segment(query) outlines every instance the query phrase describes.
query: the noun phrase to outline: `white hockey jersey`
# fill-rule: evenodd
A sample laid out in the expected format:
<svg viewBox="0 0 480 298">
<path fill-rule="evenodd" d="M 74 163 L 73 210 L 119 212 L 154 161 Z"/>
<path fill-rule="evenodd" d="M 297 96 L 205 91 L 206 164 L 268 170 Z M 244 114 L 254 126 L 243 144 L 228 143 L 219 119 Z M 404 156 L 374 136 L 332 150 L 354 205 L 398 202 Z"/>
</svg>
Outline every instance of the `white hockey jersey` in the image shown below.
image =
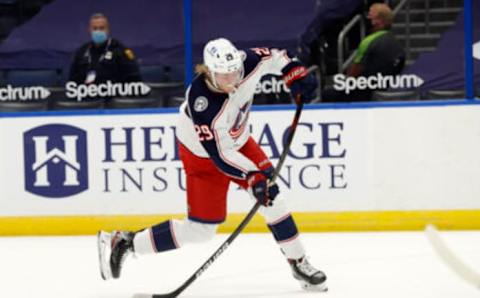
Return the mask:
<svg viewBox="0 0 480 298">
<path fill-rule="evenodd" d="M 238 151 L 247 141 L 250 134 L 247 128 L 249 115 L 256 86 L 262 76 L 269 74 L 282 75 L 282 69 L 292 61 L 284 50 L 261 48 L 244 50 L 244 64 L 245 74 L 237 89 L 229 94 L 214 92 L 208 87 L 202 74 L 196 77 L 187 90 L 185 102 L 181 106 L 176 132 L 178 140 L 194 154 L 200 157 L 211 158 L 215 164 L 221 171 L 230 176 L 244 180 L 248 172 L 258 170 L 254 163 Z"/>
</svg>

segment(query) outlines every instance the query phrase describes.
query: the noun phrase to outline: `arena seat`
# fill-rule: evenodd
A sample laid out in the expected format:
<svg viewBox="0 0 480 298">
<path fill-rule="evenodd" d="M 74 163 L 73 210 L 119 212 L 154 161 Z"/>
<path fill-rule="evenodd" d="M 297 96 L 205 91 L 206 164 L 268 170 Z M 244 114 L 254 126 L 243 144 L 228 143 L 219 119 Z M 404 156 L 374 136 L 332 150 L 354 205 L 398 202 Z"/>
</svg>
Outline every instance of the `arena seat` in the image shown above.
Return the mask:
<svg viewBox="0 0 480 298">
<path fill-rule="evenodd" d="M 292 104 L 293 102 L 289 94 L 272 93 L 268 94 L 260 93 L 259 94 L 255 94 L 253 101 L 254 106 L 255 105 L 263 105 L 282 104 Z M 312 102 L 313 104 L 313 99 Z"/>
<path fill-rule="evenodd" d="M 149 97 L 147 98 L 116 98 L 108 99 L 106 102 L 106 108 L 122 109 L 123 108 L 154 108 L 159 107 L 160 103 L 160 99 L 156 98 Z"/>
<path fill-rule="evenodd" d="M 42 111 L 47 110 L 48 106 L 48 102 L 45 100 L 37 100 L 33 101 L 0 101 L 0 112 L 14 112 L 35 111 Z"/>
<path fill-rule="evenodd" d="M 51 104 L 50 109 L 55 110 L 74 110 L 95 109 L 102 109 L 104 106 L 104 99 L 99 99 L 79 101 L 74 100 L 70 99 L 58 99 L 56 100 L 52 100 Z"/>
<path fill-rule="evenodd" d="M 23 70 L 12 70 L 14 69 L 5 71 L 5 83 L 16 87 L 35 86 L 54 87 L 59 85 L 59 71 L 55 69 Z"/>
<path fill-rule="evenodd" d="M 427 98 L 430 99 L 461 99 L 465 98 L 465 90 L 463 89 L 455 89 L 453 90 L 428 90 L 427 93 Z"/>
<path fill-rule="evenodd" d="M 165 107 L 177 107 L 181 105 L 185 100 L 185 97 L 183 96 L 171 96 L 173 97 L 169 97 L 167 103 L 166 101 Z"/>
<path fill-rule="evenodd" d="M 374 101 L 395 101 L 416 100 L 420 100 L 421 96 L 420 97 L 420 92 L 417 90 L 389 90 L 383 91 L 377 90 L 376 92 L 375 90 L 372 96 Z"/>
<path fill-rule="evenodd" d="M 59 70 L 59 79 L 58 77 L 59 86 L 60 86 L 64 87 L 67 82 L 68 82 L 70 73 L 69 75 L 70 68 L 69 67 L 65 67 Z"/>
<path fill-rule="evenodd" d="M 179 98 L 183 98 L 185 94 L 185 88 L 183 82 L 166 82 L 162 83 L 149 84 L 152 90 L 149 96 L 154 98 L 158 98 L 160 101 L 160 106 L 167 107 L 175 107 L 180 105 L 183 100 L 179 100 Z"/>
<path fill-rule="evenodd" d="M 165 71 L 165 66 L 161 65 L 140 65 L 139 68 L 140 74 L 144 82 L 149 82 L 156 83 L 163 82 L 167 81 L 167 77 Z"/>
<path fill-rule="evenodd" d="M 258 94 L 260 95 L 255 95 L 253 100 L 253 104 L 256 105 L 266 105 L 270 104 L 269 99 L 268 97 L 263 94 Z"/>
<path fill-rule="evenodd" d="M 165 69 L 168 83 L 169 82 L 184 82 L 185 78 L 185 66 L 183 65 L 172 65 L 170 66 L 166 66 Z"/>
</svg>

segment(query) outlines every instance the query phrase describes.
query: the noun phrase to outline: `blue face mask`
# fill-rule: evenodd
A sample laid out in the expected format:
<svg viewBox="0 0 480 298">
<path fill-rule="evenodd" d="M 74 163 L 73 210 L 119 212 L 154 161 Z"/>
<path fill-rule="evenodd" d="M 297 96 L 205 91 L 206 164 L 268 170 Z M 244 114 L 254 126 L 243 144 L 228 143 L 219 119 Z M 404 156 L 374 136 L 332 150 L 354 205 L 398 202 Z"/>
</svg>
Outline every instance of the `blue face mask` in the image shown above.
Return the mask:
<svg viewBox="0 0 480 298">
<path fill-rule="evenodd" d="M 107 31 L 95 30 L 91 32 L 91 37 L 92 41 L 96 44 L 101 44 L 105 42 L 107 40 L 108 36 L 106 32 Z"/>
</svg>

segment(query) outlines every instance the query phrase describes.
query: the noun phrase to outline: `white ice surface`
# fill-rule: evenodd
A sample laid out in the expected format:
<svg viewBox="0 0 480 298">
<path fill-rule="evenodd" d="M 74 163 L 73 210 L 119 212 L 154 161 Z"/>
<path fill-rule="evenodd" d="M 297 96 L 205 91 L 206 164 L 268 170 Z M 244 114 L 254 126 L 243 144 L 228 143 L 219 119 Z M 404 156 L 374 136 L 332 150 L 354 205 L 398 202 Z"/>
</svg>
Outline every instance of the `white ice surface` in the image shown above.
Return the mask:
<svg viewBox="0 0 480 298">
<path fill-rule="evenodd" d="M 182 297 L 219 297 L 238 298 L 243 297 L 280 298 L 293 297 L 358 298 L 362 297 L 375 298 L 467 298 L 480 297 L 480 290 L 464 282 L 445 266 L 435 254 L 422 232 L 382 233 L 337 233 L 303 234 L 302 238 L 309 253 L 312 264 L 325 271 L 328 277 L 329 292 L 325 293 L 304 292 L 291 276 L 289 267 L 269 234 L 242 234 L 211 267 L 183 293 Z M 181 250 L 155 255 L 127 259 L 121 279 L 107 282 L 100 279 L 95 237 L 0 237 L 0 298 L 72 298 L 76 297 L 99 298 L 127 298 L 138 292 L 168 292 L 178 286 L 190 276 L 224 240 L 227 235 L 219 235 L 211 243 L 186 247 Z M 443 238 L 455 253 L 476 270 L 480 271 L 480 232 L 442 232 Z"/>
</svg>

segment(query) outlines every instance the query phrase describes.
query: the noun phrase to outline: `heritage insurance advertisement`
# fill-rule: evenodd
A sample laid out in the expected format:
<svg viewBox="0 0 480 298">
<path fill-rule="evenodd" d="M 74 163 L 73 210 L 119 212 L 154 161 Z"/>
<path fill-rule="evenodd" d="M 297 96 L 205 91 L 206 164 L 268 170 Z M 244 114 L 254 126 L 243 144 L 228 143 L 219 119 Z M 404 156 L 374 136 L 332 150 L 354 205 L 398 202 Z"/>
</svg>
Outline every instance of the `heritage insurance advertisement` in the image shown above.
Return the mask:
<svg viewBox="0 0 480 298">
<path fill-rule="evenodd" d="M 3 167 L 0 173 L 1 215 L 111 214 L 158 214 L 183 213 L 185 209 L 185 178 L 182 165 L 178 155 L 175 133 L 176 113 L 160 113 L 156 114 L 107 115 L 77 115 L 54 117 L 3 118 L 0 133 L 2 144 L 0 151 Z M 368 159 L 364 135 L 366 131 L 363 116 L 346 111 L 332 113 L 325 110 L 305 110 L 303 114 L 288 156 L 278 181 L 282 193 L 294 210 L 305 211 L 355 207 L 359 198 L 367 198 L 366 188 L 368 176 L 365 170 Z M 254 111 L 249 116 L 251 133 L 275 164 L 283 149 L 283 142 L 294 113 L 293 109 L 274 111 Z M 247 193 L 232 184 L 229 197 L 229 209 L 235 211 L 247 210 L 252 203 Z M 358 202 L 359 207 L 365 202 Z"/>
</svg>

